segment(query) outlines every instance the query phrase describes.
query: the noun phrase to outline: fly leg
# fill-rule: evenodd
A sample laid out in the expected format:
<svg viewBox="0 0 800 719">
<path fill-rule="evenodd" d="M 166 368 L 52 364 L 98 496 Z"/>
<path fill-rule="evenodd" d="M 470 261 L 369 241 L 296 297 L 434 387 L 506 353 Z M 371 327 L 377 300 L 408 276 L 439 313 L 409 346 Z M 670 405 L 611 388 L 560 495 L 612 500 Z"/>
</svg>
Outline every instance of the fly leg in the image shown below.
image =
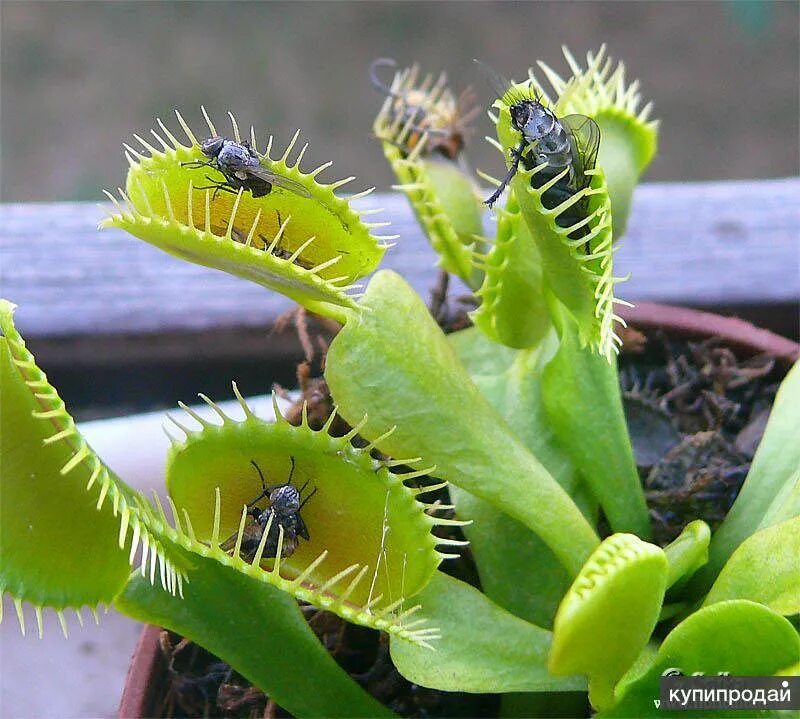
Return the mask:
<svg viewBox="0 0 800 719">
<path fill-rule="evenodd" d="M 202 167 L 211 166 L 215 166 L 214 160 L 209 160 L 205 161 L 201 160 L 194 160 L 196 161 L 181 162 L 180 165 L 182 167 L 188 167 L 193 169 Z"/>
<path fill-rule="evenodd" d="M 206 174 L 206 179 L 213 184 L 206 186 L 198 186 L 193 189 L 200 190 L 214 189 L 214 193 L 212 195 L 212 200 L 216 199 L 217 195 L 221 190 L 236 195 L 238 194 L 238 190 L 233 188 L 228 182 L 215 180 Z"/>
<path fill-rule="evenodd" d="M 511 166 L 498 187 L 484 203 L 491 208 L 508 185 L 518 170 L 520 162 L 522 159 L 522 153 L 527 143 L 523 140 L 518 148 L 512 148 L 511 153 L 513 160 Z"/>
</svg>

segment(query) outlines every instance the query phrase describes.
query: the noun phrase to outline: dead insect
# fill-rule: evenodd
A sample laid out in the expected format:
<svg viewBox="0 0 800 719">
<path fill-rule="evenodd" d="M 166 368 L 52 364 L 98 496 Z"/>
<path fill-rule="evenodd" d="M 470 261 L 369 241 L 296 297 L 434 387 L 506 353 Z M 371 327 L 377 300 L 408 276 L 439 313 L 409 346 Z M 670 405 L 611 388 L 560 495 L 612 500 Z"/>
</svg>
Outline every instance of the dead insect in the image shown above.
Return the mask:
<svg viewBox="0 0 800 719">
<path fill-rule="evenodd" d="M 261 164 L 259 156 L 247 140 L 239 142 L 220 136 L 213 136 L 202 141 L 200 149 L 210 160 L 183 162 L 180 166 L 193 168 L 210 167 L 219 171 L 224 176 L 224 181 L 217 180 L 207 175 L 206 177 L 212 184 L 208 186 L 194 188 L 199 190 L 214 189 L 214 199 L 219 190 L 236 194 L 242 189 L 249 192 L 256 198 L 265 196 L 271 192 L 274 184 L 303 197 L 311 197 L 310 192 L 300 183 L 270 171 Z"/>
<path fill-rule="evenodd" d="M 546 167 L 533 175 L 531 182 L 536 190 L 567 169 L 568 173 L 543 194 L 542 202 L 547 209 L 553 209 L 589 185 L 590 176 L 585 173 L 595 167 L 600 141 L 600 131 L 596 121 L 584 115 L 574 114 L 560 118 L 541 103 L 541 95 L 532 87 L 527 89 L 517 88 L 486 65 L 477 61 L 488 75 L 494 90 L 509 108 L 512 126 L 521 134 L 519 146 L 511 150 L 512 161 L 508 171 L 498 187 L 484 203 L 491 207 L 517 172 L 521 162 L 527 171 L 546 163 Z M 584 200 L 571 205 L 555 219 L 559 227 L 569 227 L 585 218 L 588 203 Z M 588 228 L 584 225 L 577 233 L 588 234 Z"/>
<path fill-rule="evenodd" d="M 268 487 L 263 474 L 256 462 L 251 460 L 261 480 L 263 491 L 251 501 L 247 503 L 248 514 L 253 521 L 245 525 L 240 545 L 240 555 L 249 562 L 253 560 L 265 532 L 269 532 L 265 541 L 262 559 L 277 557 L 280 532 L 283 528 L 282 558 L 291 556 L 297 548 L 300 539 L 310 540 L 310 536 L 306 525 L 300 514 L 301 510 L 316 492 L 316 488 L 302 500 L 302 494 L 309 482 L 306 482 L 299 490 L 291 484 L 295 468 L 295 459 L 291 456 L 291 470 L 287 483 Z M 237 531 L 219 546 L 225 551 L 234 550 L 238 536 Z M 255 504 L 267 497 L 270 506 L 262 510 Z"/>
<path fill-rule="evenodd" d="M 471 88 L 465 89 L 457 99 L 449 89 L 443 87 L 445 76 L 441 75 L 439 80 L 431 89 L 424 89 L 425 83 L 419 88 L 413 88 L 413 79 L 403 91 L 396 91 L 379 77 L 379 69 L 387 67 L 396 72 L 398 67 L 395 60 L 388 58 L 378 58 L 372 62 L 369 68 L 370 81 L 375 88 L 386 96 L 395 98 L 386 119 L 388 124 L 393 124 L 399 117 L 403 126 L 407 125 L 409 131 L 403 142 L 399 143 L 382 138 L 395 144 L 405 153 L 411 152 L 424 136 L 428 136 L 425 154 L 438 153 L 451 160 L 457 160 L 465 145 L 465 138 L 469 131 L 469 122 L 480 112 L 475 102 L 475 95 Z"/>
</svg>

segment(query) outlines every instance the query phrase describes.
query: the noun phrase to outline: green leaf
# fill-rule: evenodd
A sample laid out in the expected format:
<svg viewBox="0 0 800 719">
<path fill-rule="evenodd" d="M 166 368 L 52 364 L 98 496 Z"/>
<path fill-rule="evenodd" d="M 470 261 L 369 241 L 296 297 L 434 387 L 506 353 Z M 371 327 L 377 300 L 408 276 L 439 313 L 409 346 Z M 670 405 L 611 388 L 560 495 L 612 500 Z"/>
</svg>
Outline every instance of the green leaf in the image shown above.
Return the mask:
<svg viewBox="0 0 800 719">
<path fill-rule="evenodd" d="M 470 327 L 447 335 L 447 339 L 462 364 L 472 377 L 481 376 L 491 377 L 502 374 L 511 366 L 518 354 L 518 351 L 506 346 L 490 341 L 478 328 Z"/>
<path fill-rule="evenodd" d="M 422 493 L 403 485 L 404 474 L 394 474 L 370 456 L 369 447 L 357 449 L 349 443 L 357 430 L 339 438 L 327 434 L 334 414 L 320 431 L 311 430 L 305 419 L 299 427 L 284 421 L 276 405 L 276 422 L 267 422 L 255 416 L 235 389 L 246 417 L 237 422 L 211 403 L 223 421 L 220 425 L 204 420 L 196 413 L 190 413 L 202 426 L 195 431 L 176 421 L 187 437 L 173 444 L 167 463 L 167 487 L 181 521 L 163 530 L 185 548 L 213 558 L 318 607 L 327 609 L 350 621 L 399 634 L 410 640 L 425 642 L 425 635 L 434 629 L 406 629 L 402 618 L 411 608 L 404 603 L 426 585 L 442 559 L 434 546 L 440 541 L 430 533 L 437 521 L 415 497 Z M 269 488 L 289 482 L 303 490 L 302 499 L 307 501 L 301 513 L 309 536 L 290 551 L 258 554 L 236 553 L 236 542 L 254 523 L 244 512 L 262 492 L 261 474 Z M 263 510 L 269 502 L 264 498 L 254 505 Z M 271 534 L 262 532 L 259 539 Z"/>
<path fill-rule="evenodd" d="M 137 494 L 113 475 L 85 442 L 57 392 L 40 369 L 13 324 L 14 304 L 0 299 L 0 395 L 0 426 L 2 470 L 0 485 L 0 594 L 7 592 L 14 598 L 23 632 L 22 600 L 33 604 L 41 635 L 41 607 L 55 608 L 66 633 L 62 610 L 109 603 L 125 584 L 136 547 L 129 550 L 129 532 L 151 549 L 152 569 L 160 562 L 162 582 L 175 591 L 178 571 L 153 532 L 150 507 Z"/>
<path fill-rule="evenodd" d="M 190 590 L 183 599 L 156 592 L 139 577 L 133 576 L 115 603 L 116 608 L 136 620 L 166 627 L 196 642 L 228 663 L 296 717 L 389 717 L 393 714 L 363 691 L 336 663 L 305 621 L 296 602 L 289 594 L 208 558 L 174 547 L 185 559 Z"/>
<path fill-rule="evenodd" d="M 550 632 L 513 616 L 492 602 L 478 590 L 456 579 L 439 572 L 418 597 L 424 608 L 418 613 L 440 627 L 442 638 L 437 644 L 435 652 L 424 652 L 407 642 L 391 640 L 391 657 L 401 674 L 414 683 L 444 691 L 489 692 L 545 691 L 570 691 L 586 688 L 583 680 L 577 677 L 554 677 L 547 672 L 546 663 L 552 637 Z"/>
<path fill-rule="evenodd" d="M 544 171 L 548 165 L 544 164 L 528 169 L 521 164 L 510 185 L 530 234 L 536 243 L 540 254 L 544 280 L 575 321 L 582 345 L 588 345 L 609 360 L 618 350 L 619 339 L 614 332 L 614 286 L 618 279 L 613 276 L 613 238 L 611 220 L 611 205 L 604 174 L 600 166 L 588 171 L 589 185 L 552 210 L 545 205 L 544 196 L 556 178 L 539 184 L 534 176 Z M 515 86 L 493 104 L 498 111 L 497 134 L 504 158 L 509 158 L 520 142 L 521 133 L 512 125 L 509 103 L 514 103 L 518 97 L 532 97 L 533 90 L 528 83 Z M 586 200 L 585 217 L 580 220 L 580 226 L 561 227 L 556 220 L 569 205 Z M 577 232 L 586 232 L 576 240 L 570 236 Z"/>
<path fill-rule="evenodd" d="M 545 543 L 526 526 L 486 501 L 457 487 L 451 486 L 451 497 L 460 516 L 473 522 L 462 531 L 470 543 L 470 549 L 478 571 L 483 592 L 497 604 L 516 616 L 544 627 L 551 627 L 557 607 L 569 583 L 570 575 Z"/>
<path fill-rule="evenodd" d="M 599 540 L 575 504 L 535 457 L 528 452 L 472 382 L 442 333 L 413 289 L 397 275 L 384 270 L 372 277 L 363 301 L 366 310 L 354 321 L 348 323 L 332 342 L 327 356 L 326 378 L 340 412 L 352 424 L 368 414 L 368 420 L 359 433 L 374 441 L 395 426 L 395 431 L 376 445 L 392 457 L 421 457 L 424 462 L 436 465 L 436 475 L 486 500 L 532 529 L 546 542 L 569 572 L 576 574 Z"/>
<path fill-rule="evenodd" d="M 705 600 L 706 605 L 730 599 L 746 599 L 764 604 L 774 611 L 787 616 L 800 613 L 800 516 L 756 532 L 739 545 L 723 568 Z"/>
<path fill-rule="evenodd" d="M 694 596 L 700 596 L 707 591 L 725 563 L 737 547 L 757 529 L 765 527 L 765 519 L 768 515 L 775 522 L 790 518 L 779 507 L 798 507 L 798 485 L 800 461 L 800 363 L 796 363 L 785 378 L 777 394 L 763 438 L 754 458 L 747 477 L 731 510 L 712 538 L 710 547 L 708 564 L 699 571 L 688 587 Z M 775 504 L 779 496 L 780 502 Z"/>
<path fill-rule="evenodd" d="M 471 314 L 474 324 L 493 341 L 515 348 L 527 348 L 536 346 L 544 337 L 552 325 L 546 301 L 540 252 L 521 213 L 515 196 L 510 194 L 505 209 L 497 209 L 498 221 L 497 233 L 494 244 L 481 263 L 485 273 L 482 286 L 476 294 L 481 300 L 481 306 Z"/>
<path fill-rule="evenodd" d="M 613 530 L 632 532 L 643 538 L 650 537 L 650 521 L 634 458 L 621 398 L 616 366 L 580 344 L 574 324 L 554 303 L 561 343 L 553 359 L 545 368 L 542 375 L 542 396 L 550 424 L 564 448 L 581 473 L 587 485 L 599 502 Z"/>
<path fill-rule="evenodd" d="M 559 603 L 569 585 L 570 577 L 550 549 L 527 527 L 487 502 L 457 487 L 451 487 L 451 495 L 460 516 L 474 521 L 463 529 L 480 575 L 482 591 L 503 608 L 526 620 L 544 627 L 551 627 Z M 539 378 L 542 366 L 552 355 L 556 338 L 552 335 L 535 350 L 514 352 L 491 342 L 476 328 L 447 335 L 449 341 L 471 373 L 472 379 L 488 400 L 503 416 L 528 449 L 538 458 L 590 518 L 597 505 L 579 481 L 572 464 L 560 448 L 547 421 L 542 404 Z"/>
<path fill-rule="evenodd" d="M 668 567 L 664 552 L 654 545 L 643 542 L 633 535 L 615 534 L 605 540 L 592 555 L 562 601 L 555 619 L 552 647 L 548 665 L 555 674 L 583 674 L 588 676 L 590 699 L 594 708 L 603 709 L 613 702 L 613 688 L 644 648 L 657 622 L 665 592 Z"/>
<path fill-rule="evenodd" d="M 769 527 L 775 524 L 800 515 L 800 466 L 796 471 L 778 491 L 758 526 L 759 529 Z"/>
<path fill-rule="evenodd" d="M 624 62 L 615 63 L 602 46 L 597 53 L 587 52 L 584 68 L 565 47 L 563 52 L 573 74 L 567 82 L 545 64 L 539 63 L 558 96 L 556 107 L 559 115 L 578 113 L 592 117 L 598 123 L 601 133 L 601 141 L 597 162 L 604 169 L 610 194 L 615 238 L 620 238 L 625 232 L 633 192 L 641 175 L 651 162 L 656 152 L 658 137 L 658 122 L 649 119 L 651 102 L 640 108 L 642 100 L 638 81 L 627 82 Z"/>
<path fill-rule="evenodd" d="M 597 716 L 606 719 L 661 717 L 685 717 L 686 712 L 668 712 L 654 708 L 653 699 L 659 697 L 659 681 L 664 672 L 670 669 L 679 671 L 687 677 L 694 674 L 713 675 L 725 672 L 733 676 L 772 676 L 796 662 L 800 651 L 800 638 L 789 621 L 762 605 L 743 600 L 721 602 L 702 608 L 680 623 L 663 641 L 655 658 L 646 669 L 630 672 L 619 684 L 616 691 L 617 704 Z M 740 712 L 703 712 L 703 716 L 742 716 Z"/>
<path fill-rule="evenodd" d="M 293 162 L 288 160 L 298 138 L 298 132 L 280 157 L 272 157 L 272 139 L 258 160 L 267 171 L 295 184 L 300 190 L 289 190 L 276 182 L 265 196 L 255 197 L 249 192 L 232 193 L 200 189 L 222 174 L 208 167 L 185 167 L 185 163 L 208 161 L 195 136 L 180 115 L 176 113 L 190 144 L 183 144 L 161 123 L 166 140 L 157 134 L 162 150 L 140 140 L 146 155 L 126 145 L 129 167 L 125 192 L 120 191 L 123 205 L 110 195 L 117 211 L 100 225 L 119 227 L 165 251 L 187 261 L 225 271 L 281 293 L 308 308 L 342 321 L 358 306 L 347 291 L 353 281 L 377 268 L 387 246 L 370 231 L 387 223 L 366 223 L 349 202 L 368 193 L 360 193 L 347 200 L 335 194 L 337 189 L 354 178 L 326 184 L 316 178 L 330 162 L 307 173 L 299 170 L 304 148 Z M 239 129 L 231 115 L 234 137 L 239 140 Z M 211 136 L 219 134 L 207 117 Z"/>
<path fill-rule="evenodd" d="M 696 520 L 686 525 L 680 535 L 672 542 L 663 549 L 669 564 L 669 571 L 667 581 L 667 588 L 684 583 L 702 566 L 708 561 L 708 549 L 711 533 L 707 524 L 701 520 Z"/>
</svg>

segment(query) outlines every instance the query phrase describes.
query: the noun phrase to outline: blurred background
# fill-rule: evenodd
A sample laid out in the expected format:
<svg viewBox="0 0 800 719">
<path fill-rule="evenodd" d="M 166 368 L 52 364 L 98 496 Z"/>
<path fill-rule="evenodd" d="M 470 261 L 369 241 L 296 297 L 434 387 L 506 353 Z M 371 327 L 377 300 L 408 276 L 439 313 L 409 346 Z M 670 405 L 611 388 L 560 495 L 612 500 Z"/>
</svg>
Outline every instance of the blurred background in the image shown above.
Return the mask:
<svg viewBox="0 0 800 719">
<path fill-rule="evenodd" d="M 326 178 L 358 175 L 360 187 L 389 188 L 393 180 L 369 128 L 382 99 L 367 81 L 367 67 L 374 58 L 388 55 L 404 65 L 417 60 L 426 71 L 448 71 L 455 91 L 472 84 L 485 104 L 491 100 L 489 88 L 471 59 L 479 58 L 507 76 L 520 78 L 538 58 L 567 74 L 559 46 L 566 43 L 578 57 L 606 42 L 613 57 L 623 58 L 661 122 L 660 151 L 646 178 L 650 181 L 714 180 L 782 177 L 798 175 L 798 2 L 473 2 L 49 2 L 0 0 L 0 199 L 6 203 L 100 200 L 102 188 L 121 185 L 127 169 L 121 146 L 135 131 L 145 137 L 158 116 L 175 128 L 172 110 L 178 108 L 202 137 L 201 102 L 226 131 L 225 112 L 231 109 L 245 128 L 253 124 L 261 138 L 273 132 L 281 148 L 299 126 L 310 145 L 304 168 L 333 159 L 335 168 Z M 17 317 L 30 347 L 78 421 L 170 407 L 200 390 L 219 400 L 229 396 L 231 377 L 249 394 L 268 391 L 274 380 L 291 388 L 301 351 L 291 328 L 282 335 L 267 330 L 272 317 L 257 286 L 231 285 L 230 297 L 263 313 L 263 324 L 213 330 L 184 331 L 196 315 L 188 282 L 178 283 L 163 305 L 186 319 L 181 331 L 125 335 L 126 322 L 114 333 L 74 328 L 87 309 L 69 294 L 90 298 L 99 258 L 135 258 L 110 274 L 148 278 L 146 267 L 167 268 L 193 278 L 192 268 L 120 233 L 95 233 L 94 205 L 49 209 L 67 230 L 63 236 L 50 230 L 39 208 L 4 212 L 7 277 L 16 272 L 17 286 L 30 282 L 32 303 L 22 301 Z M 0 714 L 4 717 L 114 717 L 138 625 L 112 612 L 98 629 L 92 625 L 65 642 L 52 615 L 45 613 L 45 640 L 20 636 L 12 616 L 0 628 Z M 501 169 L 498 154 L 480 139 L 491 130 L 487 117 L 480 116 L 470 152 L 471 164 L 496 176 Z M 55 307 L 74 320 L 70 329 L 49 325 L 52 335 L 26 332 L 31 316 L 50 317 Z M 112 316 L 138 315 L 137 297 L 118 293 L 112 282 L 115 296 L 103 297 Z M 707 240 L 722 258 L 736 252 L 735 222 Z M 768 306 L 773 327 L 797 329 L 796 300 L 782 314 Z M 91 443 L 113 464 L 101 443 L 92 438 Z M 137 483 L 130 471 L 120 468 L 123 477 Z M 147 478 L 159 484 L 160 470 Z"/>
<path fill-rule="evenodd" d="M 96 200 L 101 188 L 119 185 L 126 167 L 120 146 L 134 131 L 145 136 L 158 115 L 174 127 L 169 117 L 176 106 L 199 129 L 201 102 L 221 125 L 229 108 L 245 128 L 252 123 L 260 134 L 274 133 L 280 146 L 299 127 L 311 144 L 306 167 L 333 159 L 339 175 L 356 174 L 361 182 L 387 189 L 392 180 L 377 143 L 369 138 L 371 122 L 381 99 L 367 82 L 366 67 L 377 56 L 393 56 L 402 64 L 418 60 L 426 71 L 447 70 L 456 89 L 472 84 L 485 102 L 491 92 L 471 59 L 478 57 L 506 75 L 519 78 L 538 58 L 566 72 L 559 46 L 566 43 L 578 57 L 606 42 L 612 55 L 625 60 L 631 76 L 641 79 L 643 96 L 654 101 L 656 117 L 662 120 L 660 153 L 647 176 L 648 180 L 759 178 L 795 175 L 798 168 L 798 3 L 745 0 L 737 2 L 545 2 L 530 3 L 348 2 L 8 2 L 2 2 L 2 200 L 7 201 Z M 499 171 L 497 153 L 480 139 L 490 130 L 487 117 L 478 118 L 471 164 L 491 172 Z"/>
</svg>

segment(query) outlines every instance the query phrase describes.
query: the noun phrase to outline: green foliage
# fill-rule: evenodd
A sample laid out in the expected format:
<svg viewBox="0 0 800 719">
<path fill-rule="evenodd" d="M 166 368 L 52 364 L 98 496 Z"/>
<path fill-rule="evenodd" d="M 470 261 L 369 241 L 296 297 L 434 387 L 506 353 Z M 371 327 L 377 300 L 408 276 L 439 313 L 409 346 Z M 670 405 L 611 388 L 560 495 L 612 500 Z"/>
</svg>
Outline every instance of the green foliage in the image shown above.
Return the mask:
<svg viewBox="0 0 800 719">
<path fill-rule="evenodd" d="M 768 423 L 746 479 L 730 512 L 711 540 L 708 563 L 698 574 L 691 588 L 697 592 L 708 589 L 724 564 L 739 545 L 756 530 L 800 514 L 800 363 L 796 363 L 784 380 L 776 397 Z"/>
<path fill-rule="evenodd" d="M 475 386 L 453 352 L 440 328 L 431 318 L 424 304 L 403 279 L 390 271 L 381 271 L 372 278 L 362 302 L 368 310 L 344 327 L 329 347 L 325 375 L 340 412 L 351 423 L 368 414 L 368 420 L 359 431 L 390 456 L 420 456 L 425 463 L 436 466 L 436 475 L 488 501 L 536 532 L 571 573 L 576 573 L 598 541 L 592 528 L 566 493 L 535 457 L 528 452 Z M 497 473 L 498 448 L 502 448 L 503 472 Z M 383 439 L 379 439 L 394 426 L 394 431 Z"/>
<path fill-rule="evenodd" d="M 655 156 L 658 142 L 658 122 L 649 119 L 653 103 L 647 103 L 640 108 L 642 102 L 638 81 L 626 82 L 626 65 L 607 56 L 603 45 L 598 52 L 587 52 L 585 68 L 581 66 L 567 48 L 562 49 L 573 76 L 566 80 L 544 63 L 537 63 L 557 95 L 554 106 L 560 115 L 579 113 L 593 118 L 599 126 L 602 139 L 598 154 L 598 163 L 605 171 L 612 208 L 612 221 L 615 238 L 621 237 L 626 229 L 632 195 L 641 175 Z M 544 93 L 545 88 L 533 77 L 534 84 Z"/>
<path fill-rule="evenodd" d="M 317 433 L 304 424 L 297 428 L 282 420 L 276 405 L 277 422 L 269 422 L 256 418 L 241 399 L 245 420 L 235 421 L 213 405 L 223 420 L 218 426 L 194 415 L 202 426 L 195 432 L 178 423 L 186 433 L 184 441 L 174 443 L 167 461 L 167 486 L 177 517 L 174 531 L 167 528 L 175 542 L 196 553 L 207 554 L 227 565 L 354 622 L 387 631 L 424 643 L 429 629 L 408 630 L 401 617 L 409 610 L 405 600 L 419 592 L 430 580 L 441 558 L 435 547 L 437 541 L 430 531 L 436 522 L 416 499 L 418 493 L 403 485 L 404 474 L 394 474 L 369 456 L 369 448 L 358 449 L 349 444 L 353 434 L 332 438 L 327 426 Z M 262 491 L 259 469 L 271 487 L 286 483 L 291 473 L 293 485 L 307 488 L 306 497 L 315 494 L 301 512 L 310 538 L 285 557 L 260 560 L 240 557 L 225 547 L 225 540 L 240 535 L 246 525 L 245 509 Z"/>
<path fill-rule="evenodd" d="M 404 676 L 420 685 L 450 691 L 501 693 L 523 691 L 568 691 L 584 688 L 584 682 L 576 677 L 555 677 L 547 671 L 546 662 L 552 639 L 550 632 L 522 620 L 503 610 L 475 588 L 442 573 L 438 574 L 419 597 L 423 607 L 421 614 L 440 627 L 442 638 L 435 653 L 421 651 L 407 642 L 391 641 L 392 660 Z M 469 631 L 465 631 L 465 622 L 469 622 Z"/>
<path fill-rule="evenodd" d="M 617 703 L 610 709 L 597 715 L 604 718 L 682 716 L 685 712 L 663 712 L 654 707 L 653 698 L 659 696 L 659 680 L 667 669 L 676 669 L 688 677 L 696 673 L 711 676 L 726 672 L 733 676 L 770 676 L 795 663 L 800 652 L 800 637 L 789 621 L 762 605 L 744 600 L 734 600 L 717 603 L 699 610 L 680 623 L 664 640 L 653 659 L 648 662 L 646 668 L 636 667 L 619 684 L 615 693 Z M 728 715 L 741 715 L 740 711 Z"/>
<path fill-rule="evenodd" d="M 556 208 L 544 196 L 558 180 L 544 164 L 517 171 L 494 238 L 484 238 L 482 203 L 464 156 L 466 112 L 443 80 L 419 80 L 416 68 L 398 72 L 373 129 L 444 270 L 466 281 L 481 304 L 471 314 L 475 327 L 446 336 L 409 284 L 391 271 L 374 273 L 363 295 L 352 295 L 353 283 L 377 269 L 387 245 L 350 201 L 335 193 L 347 180 L 325 184 L 316 179 L 329 163 L 307 173 L 299 168 L 305 148 L 290 162 L 297 135 L 278 158 L 270 140 L 258 162 L 280 179 L 267 193 L 197 190 L 207 171 L 184 164 L 206 160 L 193 133 L 177 115 L 190 144 L 179 142 L 159 120 L 158 149 L 137 136 L 146 154 L 125 146 L 130 167 L 121 203 L 103 225 L 119 227 L 181 258 L 256 282 L 344 325 L 326 352 L 325 377 L 337 408 L 321 429 L 312 429 L 304 406 L 299 426 L 259 420 L 233 385 L 245 418 L 236 421 L 207 399 L 222 421 L 213 424 L 185 407 L 199 428 L 172 421 L 186 436 L 173 439 L 166 476 L 172 520 L 113 475 L 80 436 L 66 409 L 14 329 L 11 303 L 0 303 L 1 416 L 0 591 L 10 593 L 23 624 L 23 601 L 33 605 L 40 625 L 43 607 L 62 611 L 109 602 L 136 619 L 167 626 L 213 651 L 296 716 L 391 716 L 337 665 L 298 609 L 298 600 L 389 635 L 392 660 L 410 682 L 444 691 L 503 693 L 503 715 L 547 716 L 557 709 L 585 713 L 587 695 L 598 717 L 663 716 L 652 705 L 663 671 L 769 675 L 796 671 L 800 637 L 787 617 L 800 613 L 800 413 L 800 370 L 795 366 L 784 382 L 745 484 L 725 522 L 714 535 L 700 518 L 663 549 L 648 543 L 649 520 L 622 408 L 615 362 L 613 243 L 624 232 L 634 188 L 657 148 L 657 125 L 640 106 L 638 87 L 600 49 L 581 65 L 565 50 L 572 75 L 566 79 L 539 63 L 555 94 L 551 99 L 533 73 L 495 100 L 498 147 L 509 165 L 522 135 L 511 122 L 510 108 L 521 96 L 537 98 L 560 118 L 576 113 L 592 117 L 602 132 L 597 164 Z M 288 482 L 315 492 L 301 510 L 309 535 L 296 541 L 280 521 L 278 546 L 265 554 L 268 527 L 256 552 L 241 551 L 244 534 L 260 531 L 254 515 L 276 517 L 259 474 L 273 487 Z M 442 559 L 456 558 L 467 537 L 481 589 L 437 570 Z M 568 205 L 584 215 L 568 228 L 556 221 Z M 447 487 L 453 505 L 418 501 Z M 337 415 L 352 426 L 341 437 L 330 434 Z M 600 510 L 614 534 L 600 542 Z M 242 140 L 231 115 L 233 137 Z"/>
<path fill-rule="evenodd" d="M 705 605 L 731 599 L 746 599 L 758 602 L 781 614 L 788 616 L 800 613 L 800 515 L 758 531 L 739 545 L 723 568 L 705 600 Z"/>
<path fill-rule="evenodd" d="M 113 475 L 86 443 L 60 397 L 39 368 L 13 323 L 14 304 L 0 299 L 0 426 L 2 469 L 0 491 L 0 595 L 7 592 L 14 598 L 21 627 L 24 631 L 22 601 L 34 606 L 40 634 L 43 607 L 55 608 L 65 634 L 66 627 L 63 610 L 88 607 L 93 611 L 99 603 L 109 603 L 125 583 L 139 542 L 150 550 L 150 584 L 158 563 L 163 586 L 176 591 L 180 573 L 153 527 L 156 520 L 148 503 Z M 143 574 L 147 569 L 146 554 L 142 561 Z"/>
<path fill-rule="evenodd" d="M 664 549 L 669 565 L 667 584 L 669 588 L 685 583 L 708 559 L 708 549 L 711 533 L 707 524 L 701 520 L 696 520 L 686 525 L 680 535 Z"/>
<path fill-rule="evenodd" d="M 656 546 L 643 542 L 633 535 L 617 534 L 605 540 L 589 559 L 562 601 L 555 619 L 552 648 L 549 657 L 549 667 L 554 674 L 583 674 L 589 677 L 589 693 L 593 706 L 601 710 L 613 702 L 614 686 L 644 648 L 657 621 L 665 592 L 668 566 L 664 552 Z"/>
<path fill-rule="evenodd" d="M 649 518 L 634 459 L 621 399 L 615 363 L 609 363 L 602 357 L 581 347 L 572 322 L 555 308 L 556 325 L 560 332 L 560 344 L 553 358 L 543 369 L 541 379 L 541 393 L 549 424 L 601 505 L 612 528 L 617 531 L 631 531 L 646 539 L 650 533 Z"/>
<path fill-rule="evenodd" d="M 138 137 L 146 156 L 126 145 L 129 170 L 122 205 L 110 195 L 117 211 L 100 225 L 121 228 L 177 257 L 231 273 L 282 293 L 308 308 L 343 320 L 343 308 L 355 309 L 355 301 L 347 293 L 353 281 L 375 269 L 387 247 L 379 241 L 387 238 L 370 233 L 388 223 L 366 223 L 347 201 L 334 193 L 353 178 L 322 184 L 316 177 L 332 163 L 327 163 L 305 174 L 299 167 L 308 145 L 289 163 L 289 158 L 298 138 L 297 133 L 279 158 L 272 158 L 272 136 L 260 161 L 263 168 L 298 185 L 308 196 L 277 186 L 267 195 L 255 199 L 250 193 L 215 192 L 195 189 L 207 183 L 207 170 L 183 166 L 187 163 L 206 160 L 193 133 L 179 113 L 175 113 L 190 143 L 185 146 L 159 121 L 165 139 L 156 133 L 161 150 Z M 240 140 L 238 125 L 231 114 L 233 135 Z M 210 135 L 219 134 L 206 114 Z M 369 194 L 370 190 L 352 197 L 358 198 Z M 256 148 L 255 133 L 249 142 Z"/>
<path fill-rule="evenodd" d="M 524 525 L 489 503 L 453 485 L 450 493 L 460 515 L 471 518 L 474 522 L 464 528 L 480 575 L 482 589 L 491 599 L 521 618 L 544 627 L 551 627 L 559 601 L 569 585 L 570 577 L 553 553 L 541 539 Z M 540 372 L 552 356 L 557 340 L 554 334 L 534 350 L 520 352 L 508 350 L 492 343 L 476 327 L 449 335 L 448 339 L 476 385 L 512 428 L 528 450 L 537 457 L 591 521 L 595 515 L 596 503 L 587 492 L 573 465 L 560 446 L 547 420 L 541 397 Z M 518 567 L 526 567 L 528 571 L 520 572 Z"/>
<path fill-rule="evenodd" d="M 393 715 L 354 683 L 336 663 L 316 637 L 291 596 L 277 588 L 199 554 L 175 548 L 186 561 L 189 592 L 182 599 L 155 593 L 141 577 L 133 576 L 114 605 L 132 618 L 166 627 L 200 644 L 224 659 L 293 714 L 300 717 L 381 717 Z"/>
<path fill-rule="evenodd" d="M 473 249 L 482 235 L 482 207 L 475 182 L 455 156 L 444 157 L 434 149 L 438 133 L 456 130 L 459 122 L 459 102 L 445 85 L 446 78 L 442 74 L 433 86 L 431 76 L 418 83 L 419 67 L 415 66 L 396 73 L 391 86 L 394 96 L 387 97 L 373 124 L 374 135 L 381 141 L 384 153 L 399 183 L 395 188 L 405 193 L 418 220 L 438 258 L 438 264 L 445 271 L 456 275 L 473 288 L 480 286 L 480 276 L 473 264 Z M 412 97 L 416 112 L 408 113 L 400 96 Z M 423 133 L 416 129 L 422 123 Z"/>
<path fill-rule="evenodd" d="M 513 348 L 532 348 L 539 344 L 552 325 L 547 306 L 546 293 L 543 276 L 541 255 L 524 219 L 513 194 L 504 208 L 498 210 L 498 227 L 494 243 L 490 251 L 477 262 L 484 271 L 484 281 L 476 295 L 482 300 L 480 306 L 472 315 L 472 321 L 493 341 Z M 520 307 L 526 307 L 525 314 L 518 311 Z"/>
</svg>

